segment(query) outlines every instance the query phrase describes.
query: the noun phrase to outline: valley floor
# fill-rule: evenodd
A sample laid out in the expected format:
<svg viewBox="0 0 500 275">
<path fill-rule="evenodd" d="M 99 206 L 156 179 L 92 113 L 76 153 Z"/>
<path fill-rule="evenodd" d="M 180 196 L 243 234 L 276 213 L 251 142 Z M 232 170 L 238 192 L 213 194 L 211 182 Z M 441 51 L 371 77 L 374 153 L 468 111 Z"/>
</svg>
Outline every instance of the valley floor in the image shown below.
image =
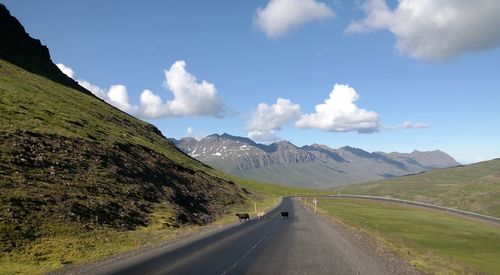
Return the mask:
<svg viewBox="0 0 500 275">
<path fill-rule="evenodd" d="M 427 273 L 464 274 L 474 273 L 499 274 L 500 266 L 500 230 L 498 225 L 470 220 L 465 218 L 416 207 L 394 204 L 355 199 L 319 199 L 318 205 L 320 213 L 351 230 L 358 232 L 374 242 L 379 249 L 396 253 L 410 262 L 419 269 Z"/>
</svg>

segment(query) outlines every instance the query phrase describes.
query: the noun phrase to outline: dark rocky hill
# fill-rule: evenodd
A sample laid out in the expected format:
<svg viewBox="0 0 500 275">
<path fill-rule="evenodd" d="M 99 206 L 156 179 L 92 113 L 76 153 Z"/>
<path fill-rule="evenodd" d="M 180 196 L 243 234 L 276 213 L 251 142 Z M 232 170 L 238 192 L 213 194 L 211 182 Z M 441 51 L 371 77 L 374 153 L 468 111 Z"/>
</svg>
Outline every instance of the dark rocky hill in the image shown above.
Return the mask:
<svg viewBox="0 0 500 275">
<path fill-rule="evenodd" d="M 180 140 L 173 140 L 177 147 L 189 155 L 203 162 L 235 175 L 256 179 L 277 182 L 292 185 L 323 187 L 329 187 L 358 182 L 368 181 L 421 172 L 431 169 L 460 165 L 452 157 L 438 150 L 429 152 L 414 151 L 412 154 L 375 152 L 371 153 L 360 149 L 347 146 L 338 149 L 334 149 L 324 145 L 313 144 L 308 146 L 298 147 L 286 141 L 282 141 L 268 145 L 258 144 L 247 138 L 233 136 L 226 134 L 220 135 L 214 134 L 198 141 L 192 138 L 184 138 Z"/>
<path fill-rule="evenodd" d="M 0 59 L 7 61 L 28 71 L 48 78 L 56 82 L 63 84 L 87 94 L 92 95 L 92 93 L 86 90 L 75 81 L 62 73 L 50 58 L 49 49 L 38 40 L 29 36 L 19 21 L 11 15 L 7 8 L 2 4 L 0 4 Z"/>
</svg>

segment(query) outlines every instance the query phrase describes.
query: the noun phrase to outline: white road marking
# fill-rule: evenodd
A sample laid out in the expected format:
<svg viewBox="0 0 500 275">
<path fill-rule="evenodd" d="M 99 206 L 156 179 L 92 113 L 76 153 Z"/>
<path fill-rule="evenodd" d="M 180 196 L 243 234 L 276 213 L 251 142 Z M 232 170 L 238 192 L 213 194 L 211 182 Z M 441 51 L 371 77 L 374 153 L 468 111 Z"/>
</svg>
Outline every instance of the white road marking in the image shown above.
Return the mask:
<svg viewBox="0 0 500 275">
<path fill-rule="evenodd" d="M 238 264 L 242 262 L 255 248 L 270 234 L 268 233 L 264 236 L 251 247 L 243 256 L 232 265 L 226 269 L 220 274 L 223 275 L 235 268 Z"/>
</svg>

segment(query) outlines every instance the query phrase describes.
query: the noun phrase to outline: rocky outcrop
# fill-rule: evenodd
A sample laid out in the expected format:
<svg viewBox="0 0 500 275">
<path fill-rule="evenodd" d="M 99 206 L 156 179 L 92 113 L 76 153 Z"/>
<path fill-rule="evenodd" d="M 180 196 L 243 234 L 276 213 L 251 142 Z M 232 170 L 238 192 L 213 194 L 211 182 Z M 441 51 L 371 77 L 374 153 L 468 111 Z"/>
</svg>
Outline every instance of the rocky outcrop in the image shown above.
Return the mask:
<svg viewBox="0 0 500 275">
<path fill-rule="evenodd" d="M 54 81 L 68 86 L 88 95 L 94 95 L 82 87 L 78 83 L 61 72 L 57 66 L 51 61 L 49 50 L 46 46 L 42 44 L 40 40 L 30 37 L 21 24 L 16 18 L 12 16 L 6 7 L 0 3 L 0 58 L 18 66 L 28 71 L 48 78 Z"/>
</svg>

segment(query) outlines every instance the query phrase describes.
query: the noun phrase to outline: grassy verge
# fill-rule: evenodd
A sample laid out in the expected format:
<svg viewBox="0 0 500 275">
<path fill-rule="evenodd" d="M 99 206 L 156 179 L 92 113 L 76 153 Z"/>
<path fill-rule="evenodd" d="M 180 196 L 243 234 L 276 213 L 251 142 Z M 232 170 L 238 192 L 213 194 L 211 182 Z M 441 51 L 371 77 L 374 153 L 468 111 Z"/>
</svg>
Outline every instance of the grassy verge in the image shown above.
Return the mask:
<svg viewBox="0 0 500 275">
<path fill-rule="evenodd" d="M 318 203 L 321 212 L 339 220 L 349 226 L 358 229 L 372 237 L 381 249 L 392 251 L 406 259 L 422 271 L 435 274 L 477 273 L 500 274 L 500 229 L 496 226 L 470 221 L 453 216 L 400 205 L 351 199 L 321 199 Z"/>
<path fill-rule="evenodd" d="M 104 230 L 85 231 L 63 226 L 54 229 L 53 236 L 49 236 L 39 239 L 20 250 L 0 255 L 0 274 L 42 274 L 72 264 L 83 264 L 101 258 L 145 247 L 152 247 L 196 233 L 202 230 L 230 224 L 236 221 L 235 212 L 254 212 L 254 202 L 259 210 L 267 210 L 275 205 L 276 197 L 265 194 L 259 194 L 254 201 L 243 205 L 238 205 L 231 209 L 229 213 L 208 226 L 183 226 L 179 228 L 166 227 L 165 223 L 172 213 L 169 208 L 158 207 L 155 212 L 151 214 L 152 221 L 149 226 L 130 231 Z"/>
</svg>

